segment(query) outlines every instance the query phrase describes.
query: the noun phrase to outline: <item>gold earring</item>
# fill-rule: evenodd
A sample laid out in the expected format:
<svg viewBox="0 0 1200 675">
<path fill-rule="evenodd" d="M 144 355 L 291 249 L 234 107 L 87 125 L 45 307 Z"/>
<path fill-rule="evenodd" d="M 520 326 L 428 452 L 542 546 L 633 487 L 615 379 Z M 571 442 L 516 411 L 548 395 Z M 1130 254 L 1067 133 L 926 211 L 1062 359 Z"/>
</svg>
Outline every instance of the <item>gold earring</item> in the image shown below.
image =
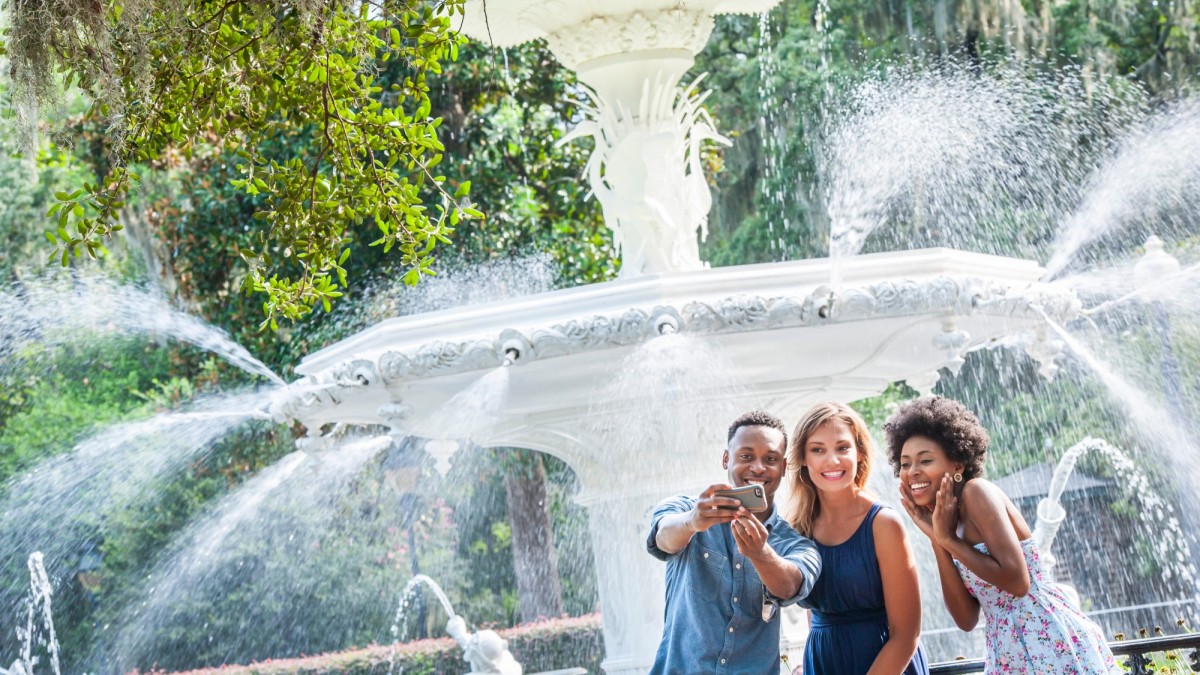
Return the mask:
<svg viewBox="0 0 1200 675">
<path fill-rule="evenodd" d="M 960 472 L 956 472 L 953 476 L 953 481 L 957 483 L 961 483 L 963 480 L 963 474 Z"/>
</svg>

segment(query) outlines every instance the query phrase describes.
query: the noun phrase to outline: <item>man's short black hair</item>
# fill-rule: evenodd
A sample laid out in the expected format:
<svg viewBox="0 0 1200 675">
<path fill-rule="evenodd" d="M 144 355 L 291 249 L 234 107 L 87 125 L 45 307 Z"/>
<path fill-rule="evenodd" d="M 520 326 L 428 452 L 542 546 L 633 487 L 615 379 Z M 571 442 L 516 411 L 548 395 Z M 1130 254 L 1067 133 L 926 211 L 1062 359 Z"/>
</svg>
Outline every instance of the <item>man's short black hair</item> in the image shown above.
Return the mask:
<svg viewBox="0 0 1200 675">
<path fill-rule="evenodd" d="M 738 417 L 729 427 L 727 437 L 727 443 L 732 440 L 738 429 L 742 427 L 753 426 L 763 426 L 775 429 L 781 432 L 784 438 L 784 447 L 787 448 L 787 431 L 782 421 L 777 417 L 764 411 L 758 410 L 754 410 L 745 413 Z"/>
</svg>

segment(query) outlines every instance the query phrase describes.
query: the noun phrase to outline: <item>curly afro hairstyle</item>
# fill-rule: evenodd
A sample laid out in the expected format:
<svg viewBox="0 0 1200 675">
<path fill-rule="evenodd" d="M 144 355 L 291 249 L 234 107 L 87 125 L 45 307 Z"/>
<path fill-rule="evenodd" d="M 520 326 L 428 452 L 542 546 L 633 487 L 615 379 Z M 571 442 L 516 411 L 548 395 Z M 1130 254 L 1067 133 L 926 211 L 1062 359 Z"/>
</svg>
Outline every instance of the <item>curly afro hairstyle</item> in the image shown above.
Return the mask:
<svg viewBox="0 0 1200 675">
<path fill-rule="evenodd" d="M 974 413 L 958 401 L 935 396 L 917 399 L 905 404 L 887 420 L 884 426 L 889 460 L 895 475 L 899 475 L 901 450 L 908 439 L 914 436 L 924 436 L 936 442 L 942 449 L 950 461 L 962 464 L 964 481 L 984 475 L 984 462 L 989 442 L 988 434 Z"/>
</svg>

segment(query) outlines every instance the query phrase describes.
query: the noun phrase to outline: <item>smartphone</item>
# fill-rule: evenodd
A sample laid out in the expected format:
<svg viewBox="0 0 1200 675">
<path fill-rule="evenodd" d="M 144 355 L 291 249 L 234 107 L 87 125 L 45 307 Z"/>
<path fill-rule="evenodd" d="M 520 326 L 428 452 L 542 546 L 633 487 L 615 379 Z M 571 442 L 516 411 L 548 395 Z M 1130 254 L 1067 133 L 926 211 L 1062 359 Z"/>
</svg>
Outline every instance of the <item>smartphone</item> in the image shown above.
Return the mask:
<svg viewBox="0 0 1200 675">
<path fill-rule="evenodd" d="M 767 506 L 764 489 L 762 485 L 747 485 L 742 487 L 725 490 L 719 490 L 713 493 L 714 496 L 731 497 L 738 500 L 748 511 L 755 512 L 765 511 Z"/>
</svg>

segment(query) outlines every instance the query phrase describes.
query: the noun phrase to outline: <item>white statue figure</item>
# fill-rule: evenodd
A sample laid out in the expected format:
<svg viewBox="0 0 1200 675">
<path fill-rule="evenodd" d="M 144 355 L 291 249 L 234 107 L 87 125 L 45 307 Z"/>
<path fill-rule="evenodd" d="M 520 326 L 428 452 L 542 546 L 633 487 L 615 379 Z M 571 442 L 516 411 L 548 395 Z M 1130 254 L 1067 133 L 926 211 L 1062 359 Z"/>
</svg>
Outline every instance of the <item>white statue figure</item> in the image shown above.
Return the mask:
<svg viewBox="0 0 1200 675">
<path fill-rule="evenodd" d="M 697 94 L 701 77 L 685 88 L 670 83 L 645 81 L 640 109 L 633 112 L 593 94 L 587 118 L 559 143 L 586 136 L 593 137 L 595 145 L 586 167 L 591 190 L 602 206 L 604 216 L 622 256 L 622 277 L 702 269 L 707 266 L 699 259 L 698 233 L 701 240 L 707 236 L 707 218 L 712 199 L 700 159 L 705 142 L 728 145 L 730 141 L 716 132 L 702 104 L 708 93 Z"/>
<path fill-rule="evenodd" d="M 465 621 L 462 617 L 455 615 L 447 623 L 446 630 L 449 635 L 454 638 L 463 650 L 464 659 L 471 665 L 471 672 L 466 675 L 522 675 L 524 670 L 507 649 L 507 642 L 492 630 L 482 630 L 472 633 L 468 631 Z"/>
</svg>

